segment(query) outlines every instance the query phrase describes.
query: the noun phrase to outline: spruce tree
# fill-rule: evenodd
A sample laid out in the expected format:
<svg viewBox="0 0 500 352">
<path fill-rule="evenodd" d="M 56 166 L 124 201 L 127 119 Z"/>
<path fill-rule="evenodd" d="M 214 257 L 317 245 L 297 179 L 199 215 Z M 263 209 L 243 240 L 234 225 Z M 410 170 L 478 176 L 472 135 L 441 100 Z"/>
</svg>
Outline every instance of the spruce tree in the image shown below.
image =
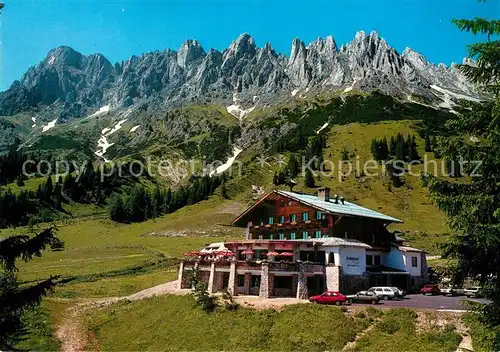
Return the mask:
<svg viewBox="0 0 500 352">
<path fill-rule="evenodd" d="M 47 178 L 46 182 L 43 189 L 43 194 L 44 198 L 48 200 L 52 195 L 53 193 L 53 188 L 52 177 L 49 175 Z"/>
<path fill-rule="evenodd" d="M 394 136 L 391 136 L 389 150 L 389 152 L 391 156 L 395 156 L 396 154 L 396 147 L 397 145 L 396 140 Z"/>
<path fill-rule="evenodd" d="M 445 138 L 440 138 L 437 149 L 448 160 L 454 160 L 459 156 L 470 162 L 463 165 L 467 173 L 475 172 L 468 180 L 452 181 L 428 175 L 424 176 L 424 183 L 429 189 L 433 200 L 438 207 L 446 213 L 450 227 L 454 234 L 451 240 L 444 247 L 444 257 L 454 259 L 457 263 L 452 267 L 453 277 L 457 280 L 468 277 L 479 282 L 490 302 L 482 308 L 484 322 L 491 326 L 500 324 L 500 239 L 500 101 L 499 97 L 500 49 L 500 41 L 490 38 L 500 34 L 500 22 L 476 18 L 472 20 L 454 20 L 460 29 L 475 34 L 484 34 L 488 37 L 487 41 L 469 46 L 470 56 L 475 59 L 476 63 L 460 65 L 459 68 L 470 81 L 477 84 L 484 90 L 495 94 L 495 100 L 481 103 L 467 102 L 468 108 L 457 117 L 449 121 L 446 126 L 449 135 Z M 466 138 L 471 135 L 477 136 L 478 141 L 474 143 L 465 143 Z M 500 340 L 496 339 L 494 350 L 500 350 Z M 480 162 L 479 170 L 474 170 Z"/>
<path fill-rule="evenodd" d="M 16 235 L 0 240 L 0 350 L 14 350 L 13 346 L 20 338 L 24 330 L 24 325 L 21 317 L 24 312 L 31 307 L 38 305 L 43 297 L 52 290 L 56 283 L 56 277 L 52 277 L 34 284 L 21 284 L 14 273 L 17 271 L 16 262 L 19 258 L 26 262 L 31 261 L 35 257 L 40 257 L 42 251 L 49 247 L 55 250 L 63 249 L 64 243 L 55 237 L 53 228 L 48 228 L 33 236 L 23 235 Z"/>
<path fill-rule="evenodd" d="M 308 167 L 305 172 L 304 183 L 305 187 L 312 188 L 316 187 L 315 186 L 315 182 L 314 177 L 310 169 Z"/>
<path fill-rule="evenodd" d="M 397 137 L 396 138 L 396 142 L 395 159 L 399 161 L 405 161 L 405 142 L 403 137 L 401 133 L 398 133 Z"/>
<path fill-rule="evenodd" d="M 432 148 L 430 138 L 428 134 L 426 134 L 425 137 L 425 152 L 431 152 L 432 150 Z"/>
</svg>

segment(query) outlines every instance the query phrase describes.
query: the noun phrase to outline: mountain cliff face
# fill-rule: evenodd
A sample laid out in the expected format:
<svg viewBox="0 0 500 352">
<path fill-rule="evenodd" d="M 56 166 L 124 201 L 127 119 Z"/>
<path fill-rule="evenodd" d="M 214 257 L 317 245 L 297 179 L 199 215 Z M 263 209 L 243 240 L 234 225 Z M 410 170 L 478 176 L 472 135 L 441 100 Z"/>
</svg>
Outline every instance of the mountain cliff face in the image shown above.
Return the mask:
<svg viewBox="0 0 500 352">
<path fill-rule="evenodd" d="M 178 51 L 168 50 L 145 54 L 113 65 L 101 54 L 85 56 L 68 47 L 61 47 L 51 50 L 43 61 L 30 69 L 6 91 L 0 94 L 0 115 L 11 115 L 36 107 L 62 104 L 61 118 L 80 117 L 99 107 L 124 108 L 142 102 L 154 101 L 155 105 L 167 108 L 194 103 L 218 103 L 227 106 L 234 102 L 240 116 L 246 116 L 243 109 L 260 104 L 267 104 L 288 98 L 300 91 L 342 90 L 346 92 L 355 89 L 366 91 L 378 90 L 393 96 L 406 99 L 415 96 L 428 103 L 440 103 L 440 97 L 430 86 L 436 86 L 452 93 L 478 98 L 477 94 L 456 68 L 431 64 L 420 54 L 408 48 L 401 55 L 374 31 L 370 34 L 358 32 L 353 41 L 339 48 L 332 37 L 320 38 L 306 46 L 300 39 L 294 39 L 289 57 L 277 53 L 268 42 L 260 49 L 250 35 L 242 34 L 223 52 L 212 49 L 206 52 L 197 40 L 187 40 Z"/>
</svg>

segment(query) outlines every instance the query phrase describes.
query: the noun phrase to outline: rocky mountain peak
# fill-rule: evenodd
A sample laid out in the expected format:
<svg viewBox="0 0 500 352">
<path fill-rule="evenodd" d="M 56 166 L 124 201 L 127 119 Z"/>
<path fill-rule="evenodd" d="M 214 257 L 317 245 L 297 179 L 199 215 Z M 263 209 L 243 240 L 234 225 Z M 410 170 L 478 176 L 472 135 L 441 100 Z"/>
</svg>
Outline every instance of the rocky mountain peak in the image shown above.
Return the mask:
<svg viewBox="0 0 500 352">
<path fill-rule="evenodd" d="M 177 61 L 178 65 L 184 68 L 192 62 L 197 60 L 205 56 L 205 51 L 201 45 L 197 40 L 186 40 L 179 49 L 177 55 Z"/>
<path fill-rule="evenodd" d="M 243 56 L 251 56 L 255 55 L 257 48 L 254 39 L 247 33 L 243 33 L 235 40 L 231 43 L 228 49 L 224 52 L 223 59 L 225 61 L 231 58 L 239 59 Z"/>
<path fill-rule="evenodd" d="M 81 66 L 82 60 L 84 56 L 70 47 L 66 46 L 60 46 L 50 51 L 47 56 L 43 63 L 50 65 L 64 65 L 73 67 L 78 68 Z"/>
<path fill-rule="evenodd" d="M 132 57 L 124 62 L 113 65 L 101 54 L 85 56 L 68 47 L 53 48 L 41 63 L 29 69 L 18 83 L 14 84 L 8 91 L 0 93 L 0 114 L 12 114 L 35 107 L 60 102 L 69 107 L 67 117 L 78 117 L 106 105 L 116 108 L 151 102 L 159 109 L 194 103 L 218 102 L 232 104 L 234 91 L 238 92 L 240 107 L 253 108 L 255 104 L 268 104 L 274 102 L 278 97 L 295 96 L 300 88 L 314 88 L 318 90 L 376 90 L 406 99 L 410 95 L 420 95 L 428 102 L 439 101 L 440 97 L 431 89 L 431 85 L 476 97 L 475 91 L 456 67 L 437 66 L 428 62 L 422 54 L 408 48 L 401 55 L 374 31 L 369 34 L 359 31 L 353 40 L 339 48 L 332 36 L 316 39 L 307 46 L 298 38 L 293 40 L 289 57 L 275 52 L 270 43 L 266 43 L 262 48 L 257 47 L 254 39 L 247 33 L 242 34 L 222 52 L 212 49 L 206 52 L 197 40 L 186 40 L 177 52 L 169 49 Z"/>
</svg>

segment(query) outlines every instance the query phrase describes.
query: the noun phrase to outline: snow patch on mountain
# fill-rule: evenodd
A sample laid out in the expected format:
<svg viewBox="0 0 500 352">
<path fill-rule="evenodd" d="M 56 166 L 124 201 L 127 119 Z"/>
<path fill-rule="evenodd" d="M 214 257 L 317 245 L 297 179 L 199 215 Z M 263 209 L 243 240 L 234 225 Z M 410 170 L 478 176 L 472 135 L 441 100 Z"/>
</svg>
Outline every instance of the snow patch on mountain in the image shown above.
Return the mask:
<svg viewBox="0 0 500 352">
<path fill-rule="evenodd" d="M 293 97 L 298 93 L 300 89 L 298 88 L 294 89 L 291 93 L 292 98 Z"/>
<path fill-rule="evenodd" d="M 127 119 L 123 119 L 116 123 L 110 131 L 105 134 L 106 138 L 107 137 L 111 135 L 121 129 L 123 124 L 127 121 Z"/>
<path fill-rule="evenodd" d="M 109 162 L 109 161 L 104 155 L 109 147 L 110 147 L 115 143 L 109 143 L 107 140 L 106 136 L 100 136 L 102 137 L 98 140 L 98 144 L 97 149 L 94 153 L 98 156 L 102 158 L 105 162 Z"/>
<path fill-rule="evenodd" d="M 237 148 L 239 147 L 234 147 L 233 150 L 233 155 L 230 157 L 228 159 L 224 164 L 211 171 L 209 175 L 211 177 L 216 174 L 220 174 L 224 172 L 230 168 L 233 164 L 237 157 L 242 151 L 244 149 Z"/>
<path fill-rule="evenodd" d="M 450 101 L 451 101 L 451 97 L 452 97 L 456 99 L 460 99 L 467 100 L 475 102 L 480 102 L 480 100 L 476 98 L 462 94 L 457 93 L 441 87 L 436 85 L 430 85 L 431 88 L 443 94 L 444 95 L 444 99 L 442 98 L 445 102 Z"/>
<path fill-rule="evenodd" d="M 255 108 L 255 106 L 251 107 L 247 109 L 243 109 L 239 104 L 239 100 L 238 95 L 239 94 L 235 93 L 233 95 L 233 104 L 227 107 L 227 112 L 235 117 L 239 120 L 241 121 L 242 120 L 252 112 Z"/>
<path fill-rule="evenodd" d="M 105 162 L 109 162 L 109 160 L 108 159 L 104 157 L 104 155 L 109 147 L 110 147 L 115 143 L 109 143 L 107 139 L 107 137 L 111 136 L 114 133 L 121 129 L 123 125 L 127 120 L 128 119 L 124 119 L 119 121 L 111 128 L 106 128 L 102 129 L 100 139 L 98 140 L 97 149 L 94 153 L 96 155 L 102 158 Z"/>
<path fill-rule="evenodd" d="M 96 112 L 90 115 L 89 117 L 95 117 L 101 115 L 110 111 L 110 106 L 108 105 L 104 105 L 106 106 L 103 106 Z"/>
<path fill-rule="evenodd" d="M 42 133 L 47 131 L 53 128 L 54 126 L 55 128 L 56 123 L 58 119 L 59 118 L 57 118 L 53 120 L 46 125 L 42 126 Z"/>
<path fill-rule="evenodd" d="M 132 127 L 129 132 L 132 133 L 136 131 L 140 126 L 141 125 L 137 125 L 133 127 Z"/>
</svg>

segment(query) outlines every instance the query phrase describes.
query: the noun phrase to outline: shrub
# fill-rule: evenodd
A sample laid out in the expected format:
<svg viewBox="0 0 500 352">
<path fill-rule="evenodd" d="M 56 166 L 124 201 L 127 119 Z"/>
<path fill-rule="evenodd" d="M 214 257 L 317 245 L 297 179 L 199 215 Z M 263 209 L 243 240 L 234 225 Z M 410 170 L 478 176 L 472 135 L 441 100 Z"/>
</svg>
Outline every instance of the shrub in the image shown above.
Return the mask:
<svg viewBox="0 0 500 352">
<path fill-rule="evenodd" d="M 378 323 L 378 327 L 381 331 L 389 334 L 393 334 L 400 330 L 400 326 L 398 320 L 394 317 L 389 317 L 383 320 L 382 320 Z"/>
<path fill-rule="evenodd" d="M 489 326 L 482 321 L 479 313 L 469 313 L 464 316 L 464 323 L 468 326 L 470 334 L 472 338 L 472 344 L 475 351 L 496 351 L 500 350 L 500 326 Z"/>
<path fill-rule="evenodd" d="M 355 317 L 361 319 L 366 319 L 367 317 L 366 313 L 362 311 L 359 311 L 355 313 Z"/>
</svg>

